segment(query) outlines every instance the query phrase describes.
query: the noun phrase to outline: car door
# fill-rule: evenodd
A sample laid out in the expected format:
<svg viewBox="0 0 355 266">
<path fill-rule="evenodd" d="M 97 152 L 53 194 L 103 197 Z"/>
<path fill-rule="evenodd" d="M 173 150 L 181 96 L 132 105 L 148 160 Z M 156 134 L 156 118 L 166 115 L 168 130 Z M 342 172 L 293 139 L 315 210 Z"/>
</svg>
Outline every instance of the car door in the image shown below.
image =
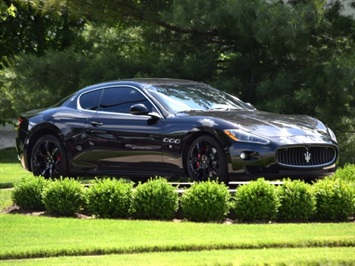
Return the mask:
<svg viewBox="0 0 355 266">
<path fill-rule="evenodd" d="M 138 175 L 142 174 L 149 175 L 156 173 L 163 160 L 162 155 L 161 137 L 163 130 L 163 119 L 157 119 L 147 115 L 137 115 L 131 114 L 130 109 L 133 104 L 144 104 L 150 112 L 156 110 L 153 105 L 141 91 L 134 87 L 128 86 L 105 87 L 103 92 L 98 110 L 89 121 L 87 130 L 90 147 L 90 163 L 96 166 L 95 171 L 101 174 L 125 175 L 127 174 Z"/>
<path fill-rule="evenodd" d="M 60 118 L 61 130 L 66 139 L 66 143 L 65 147 L 67 151 L 69 167 L 73 173 L 85 171 L 94 167 L 86 162 L 90 155 L 91 145 L 89 145 L 87 130 L 88 128 L 88 124 L 91 120 L 92 116 L 97 112 L 102 92 L 102 89 L 92 89 L 94 90 L 87 91 L 78 96 L 78 98 L 74 98 L 71 100 L 75 105 L 75 109 L 68 108 L 65 112 L 62 112 Z"/>
</svg>

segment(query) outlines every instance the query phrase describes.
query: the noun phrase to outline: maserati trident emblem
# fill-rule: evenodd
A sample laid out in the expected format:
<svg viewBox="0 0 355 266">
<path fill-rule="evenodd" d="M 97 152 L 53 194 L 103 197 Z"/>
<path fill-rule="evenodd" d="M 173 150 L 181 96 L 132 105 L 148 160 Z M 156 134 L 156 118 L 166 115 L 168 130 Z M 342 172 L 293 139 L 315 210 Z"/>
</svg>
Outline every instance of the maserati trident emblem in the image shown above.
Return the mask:
<svg viewBox="0 0 355 266">
<path fill-rule="evenodd" d="M 305 154 L 304 152 L 305 158 L 305 160 L 307 164 L 310 162 L 311 158 L 311 154 L 308 150 L 308 148 Z"/>
</svg>

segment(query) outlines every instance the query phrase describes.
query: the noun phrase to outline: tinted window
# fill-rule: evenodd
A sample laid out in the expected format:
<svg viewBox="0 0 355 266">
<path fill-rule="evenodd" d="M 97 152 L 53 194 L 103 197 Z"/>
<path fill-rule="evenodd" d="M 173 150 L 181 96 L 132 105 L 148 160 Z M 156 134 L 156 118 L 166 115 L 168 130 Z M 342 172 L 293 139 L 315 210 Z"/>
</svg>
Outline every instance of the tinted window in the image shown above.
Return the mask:
<svg viewBox="0 0 355 266">
<path fill-rule="evenodd" d="M 152 110 L 152 105 L 142 93 L 137 90 L 133 88 L 123 87 L 116 88 L 109 88 L 105 89 L 100 103 L 100 111 L 114 112 L 121 113 L 130 113 L 130 107 L 135 104 L 139 103 L 143 104 L 147 107 L 149 112 L 153 111 Z"/>
<path fill-rule="evenodd" d="M 98 105 L 100 98 L 100 97 L 102 90 L 96 90 L 84 94 L 80 96 L 80 104 L 81 108 L 88 110 L 96 110 L 98 109 Z"/>
</svg>

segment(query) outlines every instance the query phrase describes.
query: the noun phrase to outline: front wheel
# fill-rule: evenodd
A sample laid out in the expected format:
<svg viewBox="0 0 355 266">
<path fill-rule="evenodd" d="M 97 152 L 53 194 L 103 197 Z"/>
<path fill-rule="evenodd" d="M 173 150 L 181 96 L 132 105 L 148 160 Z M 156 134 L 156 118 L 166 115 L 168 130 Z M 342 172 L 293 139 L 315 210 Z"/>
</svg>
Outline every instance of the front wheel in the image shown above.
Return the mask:
<svg viewBox="0 0 355 266">
<path fill-rule="evenodd" d="M 189 177 L 196 181 L 217 180 L 221 182 L 228 183 L 229 179 L 228 177 L 227 164 L 226 156 L 223 149 L 219 143 L 215 139 L 207 135 L 199 137 L 191 143 L 190 147 L 189 147 L 186 159 L 186 164 L 187 170 Z"/>
<path fill-rule="evenodd" d="M 61 176 L 66 176 L 67 174 L 66 154 L 63 145 L 58 138 L 52 135 L 44 135 L 38 139 L 34 146 L 32 150 L 31 159 L 31 167 L 32 171 L 35 176 L 42 176 L 46 178 L 57 178 Z"/>
</svg>

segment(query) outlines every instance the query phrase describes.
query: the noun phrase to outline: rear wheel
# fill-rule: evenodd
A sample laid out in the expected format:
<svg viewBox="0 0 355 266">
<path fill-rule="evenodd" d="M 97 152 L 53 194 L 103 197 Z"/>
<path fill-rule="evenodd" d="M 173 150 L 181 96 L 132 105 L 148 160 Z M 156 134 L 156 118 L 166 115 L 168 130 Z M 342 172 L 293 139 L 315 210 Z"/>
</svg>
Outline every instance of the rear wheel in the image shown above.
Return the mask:
<svg viewBox="0 0 355 266">
<path fill-rule="evenodd" d="M 228 183 L 229 179 L 228 177 L 227 164 L 226 156 L 223 149 L 219 143 L 215 139 L 207 135 L 199 137 L 191 143 L 190 147 L 189 147 L 186 159 L 186 164 L 187 170 L 189 177 L 196 181 L 217 180 L 221 182 Z"/>
<path fill-rule="evenodd" d="M 31 156 L 31 167 L 32 171 L 35 176 L 42 176 L 46 178 L 56 178 L 67 175 L 67 163 L 65 150 L 63 145 L 60 140 L 56 137 L 52 135 L 45 135 L 38 139 L 33 148 Z"/>
</svg>

